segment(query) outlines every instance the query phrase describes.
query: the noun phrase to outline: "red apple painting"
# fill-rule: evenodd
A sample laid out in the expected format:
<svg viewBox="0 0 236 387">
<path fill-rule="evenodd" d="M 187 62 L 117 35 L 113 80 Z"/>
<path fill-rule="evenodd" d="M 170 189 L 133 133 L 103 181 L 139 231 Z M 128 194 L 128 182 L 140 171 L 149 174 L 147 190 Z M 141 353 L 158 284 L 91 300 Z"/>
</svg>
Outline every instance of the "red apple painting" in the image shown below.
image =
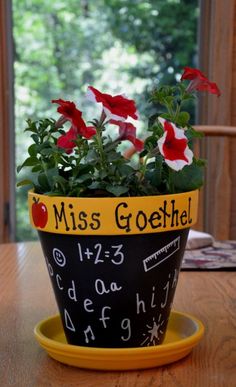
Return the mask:
<svg viewBox="0 0 236 387">
<path fill-rule="evenodd" d="M 32 216 L 35 227 L 38 227 L 43 228 L 46 226 L 48 219 L 48 212 L 46 207 L 44 203 L 40 202 L 34 198 L 34 202 L 32 206 Z"/>
</svg>

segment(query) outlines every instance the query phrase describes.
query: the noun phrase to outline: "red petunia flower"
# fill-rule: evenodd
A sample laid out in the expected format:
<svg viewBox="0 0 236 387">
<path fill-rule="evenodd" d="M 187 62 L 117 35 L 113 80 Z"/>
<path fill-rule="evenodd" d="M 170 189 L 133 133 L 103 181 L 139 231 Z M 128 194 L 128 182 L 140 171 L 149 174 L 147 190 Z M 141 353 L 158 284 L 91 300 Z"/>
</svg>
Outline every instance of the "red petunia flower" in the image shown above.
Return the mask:
<svg viewBox="0 0 236 387">
<path fill-rule="evenodd" d="M 119 121 L 125 121 L 128 117 L 132 117 L 134 119 L 138 118 L 136 106 L 134 101 L 127 98 L 121 95 L 112 96 L 108 94 L 102 93 L 93 87 L 89 85 L 87 93 L 87 98 L 93 102 L 102 103 L 104 111 L 108 119 L 113 119 Z"/>
<path fill-rule="evenodd" d="M 177 171 L 181 170 L 185 166 L 191 164 L 193 159 L 193 153 L 188 146 L 188 141 L 184 133 L 184 130 L 177 127 L 172 123 L 164 119 L 159 117 L 159 120 L 162 125 L 164 129 L 164 133 L 162 137 L 158 141 L 158 145 L 160 152 L 163 156 L 167 165 L 171 168 Z"/>
<path fill-rule="evenodd" d="M 52 103 L 56 103 L 60 105 L 57 109 L 58 112 L 65 118 L 72 123 L 72 128 L 74 129 L 75 133 L 76 134 L 80 135 L 88 139 L 90 139 L 94 134 L 95 136 L 96 132 L 95 128 L 91 127 L 92 126 L 87 127 L 82 117 L 82 112 L 76 108 L 75 104 L 74 103 L 69 101 L 65 101 L 61 99 L 57 99 L 59 100 L 52 100 Z"/>
<path fill-rule="evenodd" d="M 72 151 L 72 150 L 76 145 L 74 141 L 72 140 L 76 140 L 77 136 L 77 134 L 75 130 L 74 130 L 72 126 L 67 133 L 59 137 L 57 141 L 57 146 L 61 148 L 65 149 L 66 153 L 70 154 Z"/>
<path fill-rule="evenodd" d="M 182 74 L 181 81 L 185 80 L 189 80 L 191 81 L 189 85 L 186 90 L 187 92 L 191 92 L 194 90 L 203 91 L 207 91 L 218 96 L 220 96 L 221 93 L 216 83 L 210 82 L 207 78 L 200 70 L 193 68 L 188 67 L 184 67 L 184 73 Z"/>
<path fill-rule="evenodd" d="M 112 120 L 108 121 L 112 124 L 119 126 L 119 140 L 123 141 L 124 140 L 128 140 L 133 144 L 135 148 L 138 152 L 142 151 L 144 146 L 144 142 L 136 137 L 136 129 L 132 123 L 120 121 Z"/>
</svg>

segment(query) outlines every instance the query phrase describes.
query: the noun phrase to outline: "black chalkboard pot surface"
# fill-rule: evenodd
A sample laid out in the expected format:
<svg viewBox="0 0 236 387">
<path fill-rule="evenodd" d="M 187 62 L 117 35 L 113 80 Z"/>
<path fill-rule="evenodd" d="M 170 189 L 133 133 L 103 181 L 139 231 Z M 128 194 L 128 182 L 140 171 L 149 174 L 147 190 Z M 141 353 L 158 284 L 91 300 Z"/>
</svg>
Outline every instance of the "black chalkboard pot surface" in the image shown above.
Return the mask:
<svg viewBox="0 0 236 387">
<path fill-rule="evenodd" d="M 174 296 L 189 229 L 197 220 L 198 190 L 189 192 L 173 195 L 140 197 L 104 198 L 82 198 L 54 197 L 36 194 L 30 190 L 28 194 L 31 224 L 37 229 L 57 302 L 64 330 L 68 343 L 81 346 L 111 348 L 155 346 L 163 342 Z"/>
</svg>

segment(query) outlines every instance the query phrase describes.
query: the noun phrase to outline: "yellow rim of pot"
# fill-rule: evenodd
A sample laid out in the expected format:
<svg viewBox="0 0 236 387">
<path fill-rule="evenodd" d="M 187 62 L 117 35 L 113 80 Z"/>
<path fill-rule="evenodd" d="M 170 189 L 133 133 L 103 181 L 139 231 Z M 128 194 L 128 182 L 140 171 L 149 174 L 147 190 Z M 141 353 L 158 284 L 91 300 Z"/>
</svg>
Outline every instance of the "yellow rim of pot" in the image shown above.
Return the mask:
<svg viewBox="0 0 236 387">
<path fill-rule="evenodd" d="M 96 198 L 60 197 L 37 194 L 31 190 L 28 194 L 28 201 L 31 225 L 41 231 L 64 234 L 85 235 L 121 235 L 154 233 L 182 229 L 191 227 L 197 220 L 198 198 L 199 194 L 198 190 L 184 193 L 169 195 L 135 197 L 103 198 Z"/>
</svg>

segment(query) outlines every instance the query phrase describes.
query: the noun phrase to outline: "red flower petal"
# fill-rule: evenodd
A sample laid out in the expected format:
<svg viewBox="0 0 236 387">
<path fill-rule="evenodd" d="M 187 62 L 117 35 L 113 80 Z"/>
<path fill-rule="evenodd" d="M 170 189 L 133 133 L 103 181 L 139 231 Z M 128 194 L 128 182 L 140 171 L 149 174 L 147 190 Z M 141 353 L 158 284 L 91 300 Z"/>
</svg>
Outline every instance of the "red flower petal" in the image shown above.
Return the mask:
<svg viewBox="0 0 236 387">
<path fill-rule="evenodd" d="M 164 134 L 158 141 L 158 145 L 160 152 L 164 158 L 165 161 L 168 166 L 177 171 L 181 170 L 185 165 L 191 165 L 193 157 L 193 153 L 188 146 L 188 141 L 185 135 L 184 130 L 177 127 L 172 123 L 167 121 L 163 118 L 159 118 L 159 120 L 162 125 L 164 129 Z"/>
<path fill-rule="evenodd" d="M 186 66 L 185 68 L 184 66 L 184 72 L 181 77 L 181 81 L 185 79 L 190 80 L 197 79 L 195 78 L 202 79 L 207 79 L 205 75 L 198 69 L 194 68 L 191 68 Z"/>
<path fill-rule="evenodd" d="M 194 68 L 186 67 L 184 69 L 184 73 L 182 74 L 181 81 L 184 80 L 191 80 L 190 84 L 189 85 L 186 90 L 186 91 L 190 92 L 194 90 L 203 91 L 207 91 L 218 96 L 221 94 L 219 89 L 216 83 L 210 82 L 206 76 L 199 70 Z"/>
<path fill-rule="evenodd" d="M 58 112 L 70 121 L 72 121 L 73 118 L 76 113 L 77 117 L 82 117 L 82 112 L 79 111 L 74 103 L 70 101 L 67 101 L 60 99 L 57 100 L 53 100 L 50 102 L 55 103 L 56 103 L 60 105 L 57 109 Z"/>
<path fill-rule="evenodd" d="M 75 142 L 72 140 L 76 140 L 77 136 L 76 131 L 75 131 L 72 126 L 69 131 L 65 134 L 59 137 L 57 141 L 57 146 L 66 150 L 66 153 L 71 153 L 73 148 L 76 146 Z"/>
<path fill-rule="evenodd" d="M 95 128 L 91 126 L 87 127 L 86 125 L 79 127 L 78 133 L 80 134 L 87 139 L 89 139 L 95 135 L 96 134 L 96 130 Z"/>
<path fill-rule="evenodd" d="M 56 100 L 52 100 L 52 103 L 56 103 L 60 105 L 57 109 L 58 112 L 64 117 L 72 123 L 72 127 L 77 133 L 78 134 L 88 139 L 90 139 L 96 132 L 95 128 L 91 127 L 87 127 L 82 117 L 82 112 L 76 108 L 76 106 L 73 102 L 67 101 L 61 100 L 63 99 L 60 99 Z"/>
<path fill-rule="evenodd" d="M 208 91 L 213 94 L 215 94 L 220 97 L 221 93 L 216 83 L 211 82 L 207 81 L 204 82 L 202 82 L 197 85 L 196 85 L 195 89 L 199 91 Z"/>
<path fill-rule="evenodd" d="M 98 90 L 91 86 L 89 86 L 87 96 L 90 100 L 95 101 L 102 104 L 107 117 L 110 119 L 123 120 L 123 121 L 129 117 L 136 119 L 138 118 L 137 114 L 137 110 L 134 101 L 127 98 L 121 95 L 112 96 L 108 94 L 102 93 Z"/>
<path fill-rule="evenodd" d="M 180 160 L 188 161 L 185 155 L 184 154 L 184 150 L 186 149 L 187 143 L 187 139 L 177 139 L 175 136 L 175 132 L 173 127 L 171 123 L 165 120 L 164 129 L 167 133 L 165 141 L 163 145 L 163 149 L 164 155 L 165 158 L 173 161 L 177 159 Z"/>
<path fill-rule="evenodd" d="M 136 137 L 136 129 L 132 123 L 120 121 L 112 120 L 108 121 L 112 124 L 119 126 L 119 138 L 121 141 L 125 140 L 129 140 L 135 147 L 138 152 L 142 151 L 144 146 L 144 142 Z"/>
</svg>

